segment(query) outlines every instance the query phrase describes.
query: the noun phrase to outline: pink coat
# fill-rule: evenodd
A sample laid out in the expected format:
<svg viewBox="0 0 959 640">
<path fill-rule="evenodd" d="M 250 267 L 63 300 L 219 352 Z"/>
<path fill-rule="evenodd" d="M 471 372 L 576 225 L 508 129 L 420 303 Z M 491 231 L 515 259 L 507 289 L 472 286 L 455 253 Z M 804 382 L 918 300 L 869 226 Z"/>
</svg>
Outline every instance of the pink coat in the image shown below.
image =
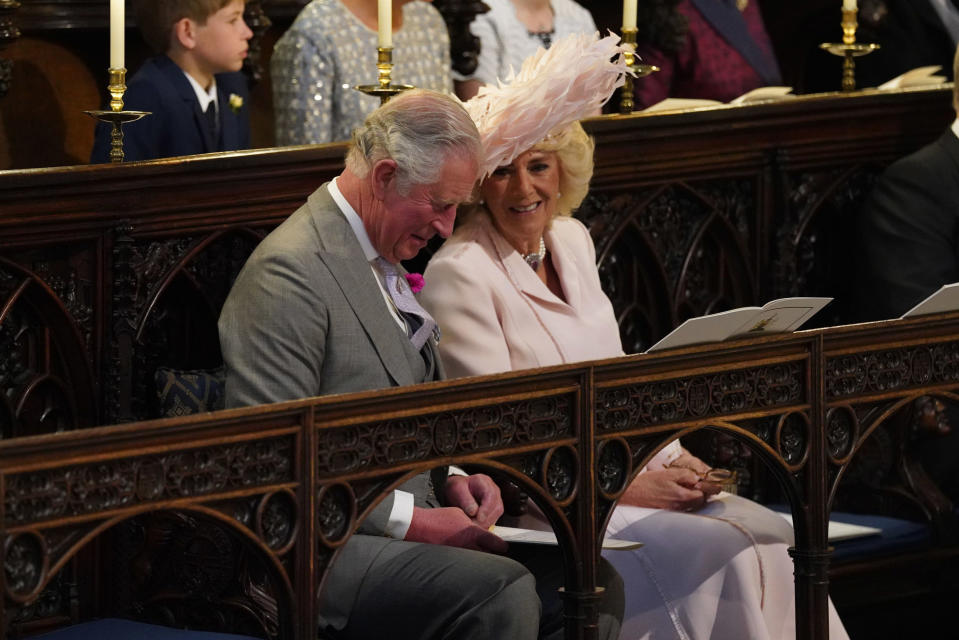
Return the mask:
<svg viewBox="0 0 959 640">
<path fill-rule="evenodd" d="M 616 356 L 623 353 L 612 305 L 600 286 L 593 243 L 584 225 L 573 218 L 557 218 L 545 235 L 546 246 L 559 276 L 566 302 L 553 294 L 524 261 L 519 253 L 496 231 L 487 215 L 478 213 L 452 236 L 429 262 L 420 301 L 441 326 L 440 353 L 448 375 L 454 377 L 485 374 Z"/>
<path fill-rule="evenodd" d="M 785 549 L 792 544 L 791 527 L 779 516 L 743 498 L 722 493 L 697 514 L 618 505 L 610 518 L 609 534 L 646 543 L 640 550 L 604 553 L 625 579 L 627 600 L 621 638 L 679 637 L 760 638 L 771 640 L 794 636 L 792 563 Z M 611 303 L 602 290 L 595 262 L 595 249 L 586 228 L 576 219 L 558 218 L 544 237 L 566 297 L 565 303 L 551 292 L 483 214 L 456 231 L 429 263 L 420 300 L 441 325 L 440 354 L 450 376 L 477 375 L 622 355 L 619 330 Z M 672 440 L 647 463 L 646 470 L 662 469 L 683 452 L 678 440 Z M 830 638 L 847 638 L 834 609 L 830 606 Z M 535 526 L 528 517 L 520 526 Z M 537 528 L 550 528 L 543 520 Z"/>
<path fill-rule="evenodd" d="M 479 212 L 465 225 L 459 228 L 431 259 L 425 274 L 425 285 L 419 296 L 420 303 L 433 315 L 443 332 L 438 346 L 448 377 L 479 375 L 613 357 L 623 354 L 618 326 L 611 303 L 601 288 L 592 239 L 584 225 L 576 219 L 567 217 L 556 218 L 544 238 L 566 298 L 565 302 L 553 294 L 491 223 L 488 215 Z M 683 452 L 678 441 L 673 441 L 650 460 L 647 469 L 657 469 L 667 465 Z"/>
</svg>

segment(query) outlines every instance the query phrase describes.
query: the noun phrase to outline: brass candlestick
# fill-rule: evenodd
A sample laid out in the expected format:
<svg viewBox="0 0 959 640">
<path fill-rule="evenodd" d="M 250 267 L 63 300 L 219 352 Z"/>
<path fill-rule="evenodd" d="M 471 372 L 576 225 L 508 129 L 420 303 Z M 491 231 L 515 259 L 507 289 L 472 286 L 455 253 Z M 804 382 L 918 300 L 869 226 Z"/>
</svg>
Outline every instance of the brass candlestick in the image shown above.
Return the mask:
<svg viewBox="0 0 959 640">
<path fill-rule="evenodd" d="M 122 124 L 137 120 L 151 113 L 142 111 L 123 111 L 123 96 L 126 89 L 125 78 L 126 68 L 109 68 L 109 76 L 108 91 L 111 95 L 110 110 L 88 110 L 84 112 L 98 120 L 112 124 L 110 160 L 113 164 L 123 162 L 124 158 Z"/>
<path fill-rule="evenodd" d="M 842 91 L 847 92 L 853 91 L 856 87 L 855 76 L 855 58 L 869 54 L 879 48 L 879 44 L 871 43 L 856 43 L 857 17 L 857 11 L 842 9 L 842 15 L 843 43 L 823 43 L 819 46 L 831 54 L 844 57 L 842 83 Z"/>
<path fill-rule="evenodd" d="M 633 78 L 642 78 L 660 70 L 655 66 L 642 63 L 641 59 L 634 53 L 637 39 L 637 28 L 622 28 L 622 44 L 626 47 L 625 58 L 626 66 L 634 73 L 626 75 L 625 82 L 621 89 L 620 114 L 630 114 L 634 111 L 633 88 Z"/>
<path fill-rule="evenodd" d="M 386 103 L 390 98 L 403 91 L 414 88 L 413 85 L 403 84 L 393 84 L 391 81 L 392 65 L 392 47 L 377 47 L 377 59 L 378 81 L 378 85 L 360 85 L 353 88 L 369 95 L 380 97 L 381 105 Z"/>
</svg>

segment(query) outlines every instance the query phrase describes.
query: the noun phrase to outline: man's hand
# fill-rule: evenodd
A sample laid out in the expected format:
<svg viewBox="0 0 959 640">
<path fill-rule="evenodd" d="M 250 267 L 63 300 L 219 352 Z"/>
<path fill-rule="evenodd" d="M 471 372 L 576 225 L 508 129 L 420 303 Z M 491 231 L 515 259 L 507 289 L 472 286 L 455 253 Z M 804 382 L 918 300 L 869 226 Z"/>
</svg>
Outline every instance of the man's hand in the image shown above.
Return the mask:
<svg viewBox="0 0 959 640">
<path fill-rule="evenodd" d="M 412 520 L 405 539 L 411 541 L 445 545 L 496 553 L 505 553 L 508 547 L 507 543 L 484 527 L 476 525 L 460 507 L 433 508 L 423 508 L 415 507 Z"/>
<path fill-rule="evenodd" d="M 676 511 L 694 511 L 705 505 L 707 494 L 699 488 L 700 480 L 698 474 L 689 469 L 673 467 L 657 471 L 649 471 L 639 474 L 627 489 L 622 498 L 621 503 L 642 507 L 666 509 Z"/>
<path fill-rule="evenodd" d="M 478 526 L 487 529 L 496 522 L 503 513 L 504 509 L 499 488 L 490 477 L 484 474 L 475 474 L 467 476 L 452 475 L 447 478 L 445 491 L 447 504 L 459 508 Z"/>
<path fill-rule="evenodd" d="M 504 512 L 508 515 L 514 517 L 518 517 L 526 514 L 529 510 L 528 504 L 529 500 L 528 494 L 516 482 L 507 479 L 501 482 L 498 486 L 500 487 L 502 500 L 504 507 Z"/>
</svg>

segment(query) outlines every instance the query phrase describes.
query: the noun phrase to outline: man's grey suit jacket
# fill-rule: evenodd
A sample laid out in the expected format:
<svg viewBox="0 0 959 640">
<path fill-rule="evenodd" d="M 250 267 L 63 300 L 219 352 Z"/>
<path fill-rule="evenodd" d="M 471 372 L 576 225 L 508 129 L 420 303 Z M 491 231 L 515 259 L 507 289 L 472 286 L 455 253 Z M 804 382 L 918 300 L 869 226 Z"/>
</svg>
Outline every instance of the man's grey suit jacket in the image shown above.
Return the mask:
<svg viewBox="0 0 959 640">
<path fill-rule="evenodd" d="M 324 184 L 309 197 L 307 202 L 262 241 L 239 274 L 221 312 L 219 323 L 220 344 L 227 369 L 226 407 L 240 407 L 324 395 L 386 388 L 443 378 L 443 374 L 432 338 L 425 347 L 427 359 L 414 349 L 407 336 L 392 316 L 358 240 Z M 355 536 L 350 546 L 351 577 L 358 581 L 381 548 L 375 537 Z M 364 520 L 358 532 L 382 537 L 394 502 L 391 494 Z M 399 487 L 413 494 L 417 506 L 430 506 L 432 497 L 430 474 L 423 473 Z M 427 360 L 435 362 L 431 376 Z M 328 589 L 328 597 L 336 598 L 334 589 Z M 343 603 L 341 608 L 348 612 L 351 603 Z"/>
</svg>

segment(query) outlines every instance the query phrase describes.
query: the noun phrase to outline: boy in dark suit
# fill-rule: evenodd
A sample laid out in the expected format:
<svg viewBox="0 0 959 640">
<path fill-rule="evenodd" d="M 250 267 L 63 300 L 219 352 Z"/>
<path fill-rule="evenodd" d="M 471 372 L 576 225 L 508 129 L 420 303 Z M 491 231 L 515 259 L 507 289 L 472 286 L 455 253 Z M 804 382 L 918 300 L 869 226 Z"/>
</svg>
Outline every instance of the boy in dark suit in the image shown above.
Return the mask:
<svg viewBox="0 0 959 640">
<path fill-rule="evenodd" d="M 124 109 L 148 111 L 152 114 L 123 127 L 125 161 L 144 160 L 174 156 L 242 149 L 249 147 L 249 91 L 245 77 L 239 72 L 247 53 L 251 31 L 243 20 L 244 0 L 138 0 L 135 4 L 138 25 L 146 41 L 159 55 L 149 59 L 130 80 L 124 98 Z M 97 129 L 91 162 L 106 162 L 110 156 L 110 127 L 101 123 Z"/>
</svg>

